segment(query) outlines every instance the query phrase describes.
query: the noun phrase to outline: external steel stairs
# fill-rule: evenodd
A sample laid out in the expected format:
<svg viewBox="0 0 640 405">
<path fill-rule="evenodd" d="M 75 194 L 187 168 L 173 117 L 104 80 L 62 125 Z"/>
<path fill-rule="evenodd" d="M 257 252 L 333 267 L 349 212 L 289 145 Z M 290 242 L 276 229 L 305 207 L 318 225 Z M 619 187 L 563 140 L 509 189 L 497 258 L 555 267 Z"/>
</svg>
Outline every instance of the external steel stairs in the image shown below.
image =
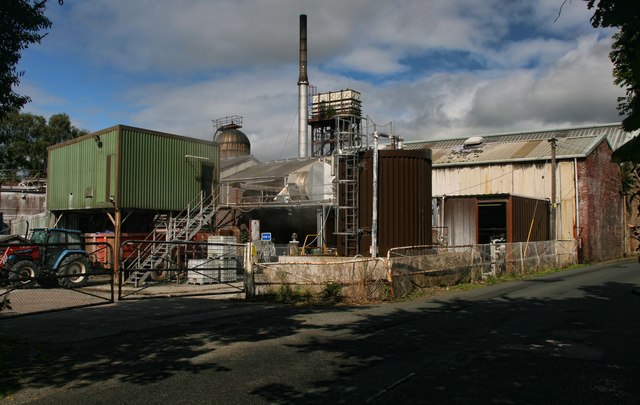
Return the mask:
<svg viewBox="0 0 640 405">
<path fill-rule="evenodd" d="M 216 192 L 207 194 L 203 192 L 190 203 L 185 210 L 175 216 L 160 215 L 156 219 L 156 225 L 153 231 L 145 238 L 136 254 L 123 262 L 123 268 L 127 277 L 124 284 L 134 284 L 138 286 L 158 272 L 169 270 L 174 262 L 172 258 L 175 248 L 180 245 L 175 242 L 190 242 L 202 228 L 211 221 L 217 211 L 218 207 L 216 195 L 218 190 Z"/>
</svg>

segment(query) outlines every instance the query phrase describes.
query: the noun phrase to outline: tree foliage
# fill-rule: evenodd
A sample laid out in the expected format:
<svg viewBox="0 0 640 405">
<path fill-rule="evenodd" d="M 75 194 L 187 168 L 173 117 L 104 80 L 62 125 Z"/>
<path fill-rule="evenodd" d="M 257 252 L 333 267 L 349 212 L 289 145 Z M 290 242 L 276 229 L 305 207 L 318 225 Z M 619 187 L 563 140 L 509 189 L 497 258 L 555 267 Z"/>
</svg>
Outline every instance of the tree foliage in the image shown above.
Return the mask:
<svg viewBox="0 0 640 405">
<path fill-rule="evenodd" d="M 627 211 L 636 210 L 636 218 L 640 219 L 640 163 L 624 162 L 621 166 L 622 193 L 626 196 Z M 630 224 L 630 236 L 637 240 L 636 249 L 640 253 L 640 225 L 636 220 L 635 224 Z"/>
<path fill-rule="evenodd" d="M 613 42 L 610 57 L 614 65 L 613 75 L 615 84 L 625 88 L 627 96 L 618 98 L 618 109 L 621 115 L 626 116 L 623 121 L 623 126 L 626 131 L 632 131 L 640 128 L 640 6 L 637 0 L 586 0 L 588 9 L 594 9 L 594 14 L 591 19 L 591 23 L 594 28 L 619 28 L 613 37 Z"/>
<path fill-rule="evenodd" d="M 72 126 L 68 114 L 56 114 L 51 116 L 48 121 L 44 117 L 26 113 L 19 113 L 13 112 L 7 114 L 0 122 L 0 168 L 4 181 L 26 177 L 46 176 L 47 163 L 47 147 L 85 134 L 88 132 Z"/>
<path fill-rule="evenodd" d="M 47 34 L 42 32 L 51 27 L 52 23 L 44 14 L 46 4 L 48 0 L 43 0 L 31 2 L 26 0 L 1 0 L 0 5 L 0 118 L 12 111 L 18 111 L 31 100 L 28 96 L 16 94 L 14 87 L 18 85 L 24 72 L 17 70 L 17 65 L 20 59 L 22 51 L 33 44 L 39 43 Z M 59 5 L 63 4 L 63 0 L 58 0 Z"/>
</svg>

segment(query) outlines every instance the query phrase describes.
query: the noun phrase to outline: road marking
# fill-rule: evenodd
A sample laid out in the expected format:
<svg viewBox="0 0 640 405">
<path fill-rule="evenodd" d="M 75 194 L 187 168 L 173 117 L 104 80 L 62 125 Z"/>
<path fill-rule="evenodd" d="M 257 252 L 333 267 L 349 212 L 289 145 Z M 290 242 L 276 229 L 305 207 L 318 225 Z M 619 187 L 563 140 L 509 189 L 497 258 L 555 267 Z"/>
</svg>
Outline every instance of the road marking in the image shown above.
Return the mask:
<svg viewBox="0 0 640 405">
<path fill-rule="evenodd" d="M 379 392 L 375 395 L 371 397 L 366 400 L 367 403 L 371 402 L 388 392 L 392 390 L 396 387 L 402 383 L 415 376 L 415 373 L 410 373 L 410 374 L 398 380 L 385 389 Z"/>
</svg>

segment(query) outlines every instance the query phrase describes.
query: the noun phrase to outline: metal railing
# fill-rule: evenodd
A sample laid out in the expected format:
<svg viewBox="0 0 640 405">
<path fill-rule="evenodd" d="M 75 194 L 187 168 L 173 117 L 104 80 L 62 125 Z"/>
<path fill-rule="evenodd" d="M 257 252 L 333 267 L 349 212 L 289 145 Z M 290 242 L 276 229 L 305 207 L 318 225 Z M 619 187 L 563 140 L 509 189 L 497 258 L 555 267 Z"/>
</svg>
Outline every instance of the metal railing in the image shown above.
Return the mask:
<svg viewBox="0 0 640 405">
<path fill-rule="evenodd" d="M 245 244 L 177 241 L 140 241 L 132 240 L 124 242 L 121 246 L 121 251 L 129 250 L 134 256 L 143 244 L 166 244 L 171 254 L 158 257 L 159 266 L 154 269 L 132 267 L 128 269 L 123 269 L 118 281 L 118 296 L 119 300 L 153 296 L 201 295 L 222 294 L 237 294 L 244 293 Z"/>
<path fill-rule="evenodd" d="M 206 195 L 202 192 L 179 214 L 153 229 L 144 240 L 138 241 L 139 246 L 135 248 L 136 254 L 128 255 L 122 262 L 122 268 L 129 271 L 134 268 L 142 270 L 152 270 L 161 265 L 163 260 L 172 253 L 168 249 L 173 241 L 190 241 L 201 228 L 215 216 L 217 208 L 216 204 L 219 187 L 217 187 L 212 194 Z"/>
<path fill-rule="evenodd" d="M 392 289 L 395 296 L 400 297 L 418 288 L 453 285 L 463 282 L 471 282 L 490 277 L 499 277 L 505 274 L 513 274 L 524 275 L 555 268 L 560 268 L 577 263 L 577 242 L 573 240 L 562 240 L 560 241 L 546 241 L 510 243 L 500 243 L 460 246 L 445 246 L 437 245 L 401 247 L 390 249 L 387 255 L 389 277 L 392 281 Z"/>
</svg>

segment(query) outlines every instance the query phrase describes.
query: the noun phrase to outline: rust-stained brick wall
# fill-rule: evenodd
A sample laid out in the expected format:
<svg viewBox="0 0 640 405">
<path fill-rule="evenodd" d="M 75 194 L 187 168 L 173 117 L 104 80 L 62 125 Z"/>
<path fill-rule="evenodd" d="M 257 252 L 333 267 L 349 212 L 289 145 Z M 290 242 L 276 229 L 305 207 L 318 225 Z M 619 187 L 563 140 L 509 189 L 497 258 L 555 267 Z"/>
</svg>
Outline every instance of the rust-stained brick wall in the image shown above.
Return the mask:
<svg viewBox="0 0 640 405">
<path fill-rule="evenodd" d="M 623 200 L 620 191 L 621 187 L 619 166 L 611 161 L 612 152 L 607 142 L 602 142 L 584 161 L 578 162 L 578 173 L 580 229 L 578 231 L 582 246 L 580 253 L 581 261 L 587 262 L 603 260 L 622 256 L 624 252 L 623 209 Z"/>
</svg>

